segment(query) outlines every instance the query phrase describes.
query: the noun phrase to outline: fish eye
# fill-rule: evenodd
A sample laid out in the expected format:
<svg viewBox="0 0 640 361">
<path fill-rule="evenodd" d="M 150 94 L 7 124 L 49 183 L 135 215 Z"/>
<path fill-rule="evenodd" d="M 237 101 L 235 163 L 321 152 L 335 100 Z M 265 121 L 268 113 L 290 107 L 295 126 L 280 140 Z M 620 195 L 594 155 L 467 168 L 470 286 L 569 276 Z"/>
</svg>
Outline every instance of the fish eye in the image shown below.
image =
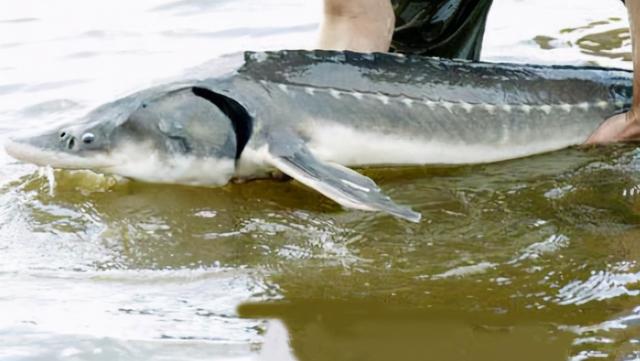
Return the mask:
<svg viewBox="0 0 640 361">
<path fill-rule="evenodd" d="M 91 144 L 95 139 L 95 135 L 92 133 L 85 133 L 82 137 L 82 142 L 85 144 Z"/>
</svg>

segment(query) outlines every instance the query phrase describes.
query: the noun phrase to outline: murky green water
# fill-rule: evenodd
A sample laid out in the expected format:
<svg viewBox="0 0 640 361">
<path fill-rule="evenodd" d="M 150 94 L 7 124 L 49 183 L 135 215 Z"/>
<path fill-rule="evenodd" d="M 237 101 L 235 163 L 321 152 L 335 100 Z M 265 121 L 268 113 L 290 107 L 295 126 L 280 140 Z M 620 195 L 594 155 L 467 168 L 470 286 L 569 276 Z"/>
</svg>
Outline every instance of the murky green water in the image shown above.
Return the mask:
<svg viewBox="0 0 640 361">
<path fill-rule="evenodd" d="M 398 201 L 422 212 L 425 221 L 416 225 L 377 214 L 344 211 L 330 201 L 296 183 L 261 181 L 212 189 L 135 183 L 81 172 L 53 172 L 54 184 L 43 170 L 17 163 L 0 152 L 0 360 L 287 360 L 288 339 L 298 360 L 640 360 L 640 152 L 630 145 L 592 149 L 570 149 L 540 156 L 491 165 L 364 170 Z M 153 83 L 223 53 L 244 49 L 311 47 L 320 4 L 301 1 L 151 1 L 97 3 L 68 0 L 53 3 L 36 0 L 3 4 L 0 22 L 0 138 L 72 117 L 107 99 Z M 497 0 L 487 31 L 486 58 L 524 62 L 593 63 L 630 68 L 624 8 L 614 1 L 523 2 L 512 0 Z M 267 323 L 266 318 L 281 318 L 287 329 Z M 529 15 L 524 19 L 513 15 L 517 10 Z"/>
</svg>

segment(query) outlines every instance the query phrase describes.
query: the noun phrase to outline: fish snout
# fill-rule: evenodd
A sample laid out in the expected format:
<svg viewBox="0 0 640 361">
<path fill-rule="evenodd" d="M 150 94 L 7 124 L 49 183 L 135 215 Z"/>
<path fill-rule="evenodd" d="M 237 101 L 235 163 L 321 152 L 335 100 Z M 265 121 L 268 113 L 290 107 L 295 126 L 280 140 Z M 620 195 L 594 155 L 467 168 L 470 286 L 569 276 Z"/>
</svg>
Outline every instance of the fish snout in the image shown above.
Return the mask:
<svg viewBox="0 0 640 361">
<path fill-rule="evenodd" d="M 4 143 L 4 148 L 7 154 L 18 160 L 36 163 L 33 159 L 34 155 L 45 150 L 51 150 L 51 146 L 56 144 L 50 141 L 48 145 L 46 140 L 51 137 L 38 136 L 31 134 L 21 134 L 14 136 L 9 136 Z"/>
<path fill-rule="evenodd" d="M 31 162 L 30 156 L 33 152 L 35 148 L 30 143 L 29 138 L 22 136 L 9 136 L 4 143 L 4 149 L 7 154 L 13 158 L 22 161 Z"/>
<path fill-rule="evenodd" d="M 58 164 L 64 156 L 75 154 L 77 153 L 77 140 L 73 133 L 68 130 L 51 129 L 46 131 L 32 132 L 28 132 L 9 137 L 4 145 L 5 151 L 12 157 L 18 160 L 39 165 L 51 165 Z"/>
<path fill-rule="evenodd" d="M 12 137 L 8 138 L 4 145 L 7 154 L 16 159 L 25 162 L 43 166 L 51 166 L 55 168 L 76 169 L 85 169 L 96 170 L 117 165 L 119 160 L 109 156 L 109 154 L 99 151 L 86 151 L 82 147 L 93 142 L 93 137 L 85 135 L 79 138 L 69 131 L 59 130 L 61 131 L 52 131 L 32 136 L 28 136 L 22 135 L 18 137 Z"/>
<path fill-rule="evenodd" d="M 4 149 L 6 153 L 12 157 L 17 159 L 16 154 L 16 150 L 18 146 L 19 148 L 19 142 L 17 138 L 13 137 L 8 137 L 5 142 L 3 146 Z"/>
</svg>

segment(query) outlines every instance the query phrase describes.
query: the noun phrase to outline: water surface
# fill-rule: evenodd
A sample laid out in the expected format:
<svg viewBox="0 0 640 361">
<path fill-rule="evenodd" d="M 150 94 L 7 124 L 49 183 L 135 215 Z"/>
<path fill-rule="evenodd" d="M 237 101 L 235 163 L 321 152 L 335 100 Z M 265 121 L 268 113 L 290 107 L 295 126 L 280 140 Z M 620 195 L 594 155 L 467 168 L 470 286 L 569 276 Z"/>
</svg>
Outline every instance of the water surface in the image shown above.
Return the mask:
<svg viewBox="0 0 640 361">
<path fill-rule="evenodd" d="M 45 171 L 13 161 L 0 151 L 0 360 L 209 360 L 213 359 L 388 360 L 631 360 L 640 358 L 640 264 L 640 153 L 630 145 L 570 150 L 490 165 L 365 170 L 392 198 L 421 212 L 425 221 L 415 225 L 378 214 L 347 211 L 296 183 L 262 181 L 213 189 L 137 183 L 81 172 Z M 92 2 L 73 0 L 53 1 L 5 2 L 0 17 L 0 143 L 10 135 L 68 120 L 104 101 L 159 82 L 221 54 L 248 49 L 311 48 L 322 3 L 297 0 L 178 1 L 160 0 Z M 484 58 L 491 61 L 586 64 L 631 68 L 625 9 L 617 1 L 540 1 L 496 0 L 487 29 Z M 280 318 L 284 324 L 268 324 L 267 318 Z"/>
</svg>

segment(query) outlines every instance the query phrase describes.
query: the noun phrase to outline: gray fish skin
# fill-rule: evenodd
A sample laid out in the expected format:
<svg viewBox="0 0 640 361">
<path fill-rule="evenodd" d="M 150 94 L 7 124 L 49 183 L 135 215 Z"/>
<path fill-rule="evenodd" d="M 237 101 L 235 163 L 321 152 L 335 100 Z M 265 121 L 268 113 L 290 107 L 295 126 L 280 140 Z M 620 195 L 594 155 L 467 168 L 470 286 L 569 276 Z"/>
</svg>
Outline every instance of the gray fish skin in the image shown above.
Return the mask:
<svg viewBox="0 0 640 361">
<path fill-rule="evenodd" d="M 609 116 L 628 109 L 632 93 L 632 73 L 624 70 L 584 67 L 474 63 L 461 61 L 387 54 L 321 51 L 279 51 L 228 55 L 192 71 L 191 78 L 142 91 L 100 107 L 66 126 L 8 142 L 5 146 L 9 154 L 23 161 L 60 168 L 85 169 L 121 175 L 144 181 L 201 185 L 222 185 L 234 178 L 241 179 L 266 177 L 276 168 L 348 208 L 384 212 L 413 221 L 421 219 L 419 214 L 394 203 L 369 179 L 343 166 L 482 163 L 515 158 L 556 150 L 581 143 Z"/>
<path fill-rule="evenodd" d="M 345 125 L 365 134 L 389 134 L 424 145 L 424 150 L 433 150 L 432 154 L 424 154 L 395 159 L 357 159 L 331 154 L 332 159 L 346 165 L 482 163 L 522 157 L 555 150 L 583 143 L 602 121 L 629 108 L 632 92 L 632 73 L 628 71 L 593 67 L 547 66 L 478 63 L 419 57 L 407 57 L 395 55 L 316 51 L 312 52 L 288 51 L 284 52 L 246 54 L 246 62 L 238 74 L 238 87 L 244 87 L 243 81 L 253 82 L 262 80 L 269 102 L 248 100 L 257 113 L 277 112 L 265 118 L 292 124 L 313 143 L 317 128 L 332 123 Z M 339 146 L 342 156 L 349 152 Z M 282 108 L 287 109 L 286 114 L 278 113 Z"/>
</svg>

